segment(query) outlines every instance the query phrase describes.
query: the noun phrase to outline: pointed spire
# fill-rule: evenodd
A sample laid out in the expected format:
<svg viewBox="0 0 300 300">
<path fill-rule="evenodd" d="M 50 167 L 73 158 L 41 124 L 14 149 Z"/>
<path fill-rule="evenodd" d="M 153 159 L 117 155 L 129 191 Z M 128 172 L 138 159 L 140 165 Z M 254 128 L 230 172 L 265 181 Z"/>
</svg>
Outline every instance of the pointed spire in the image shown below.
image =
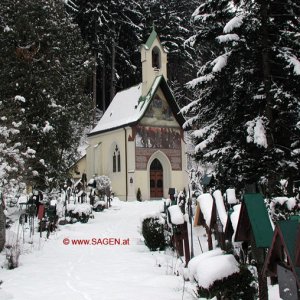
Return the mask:
<svg viewBox="0 0 300 300">
<path fill-rule="evenodd" d="M 145 45 L 146 45 L 149 49 L 157 36 L 157 34 L 155 30 L 154 22 L 153 21 L 152 31 Z"/>
</svg>

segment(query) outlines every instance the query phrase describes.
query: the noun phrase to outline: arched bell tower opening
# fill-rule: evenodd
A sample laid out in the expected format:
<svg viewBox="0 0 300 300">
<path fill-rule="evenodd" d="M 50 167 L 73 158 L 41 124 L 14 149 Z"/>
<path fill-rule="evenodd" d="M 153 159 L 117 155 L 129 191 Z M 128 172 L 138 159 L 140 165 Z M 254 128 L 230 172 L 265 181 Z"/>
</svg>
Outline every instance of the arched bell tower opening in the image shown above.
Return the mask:
<svg viewBox="0 0 300 300">
<path fill-rule="evenodd" d="M 163 167 L 159 159 L 155 158 L 152 162 L 150 166 L 150 198 L 159 198 L 163 197 L 163 191 L 164 187 L 163 180 Z"/>
<path fill-rule="evenodd" d="M 159 49 L 156 45 L 152 50 L 152 67 L 155 69 L 160 69 L 161 67 L 161 54 Z"/>
</svg>

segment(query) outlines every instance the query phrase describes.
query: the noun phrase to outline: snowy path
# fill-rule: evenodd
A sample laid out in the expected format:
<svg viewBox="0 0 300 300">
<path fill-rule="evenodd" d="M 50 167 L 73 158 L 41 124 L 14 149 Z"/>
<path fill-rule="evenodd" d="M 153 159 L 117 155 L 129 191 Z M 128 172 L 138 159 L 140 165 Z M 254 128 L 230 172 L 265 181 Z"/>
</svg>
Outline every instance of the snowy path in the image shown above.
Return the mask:
<svg viewBox="0 0 300 300">
<path fill-rule="evenodd" d="M 13 271 L 2 269 L 0 273 L 0 279 L 4 281 L 0 290 L 0 300 L 10 299 L 21 300 L 49 299 L 76 300 L 136 300 L 170 300 L 182 299 L 182 292 L 183 282 L 181 276 L 173 276 L 166 265 L 171 263 L 165 254 L 152 253 L 144 246 L 137 228 L 140 222 L 140 216 L 146 213 L 157 210 L 158 202 L 142 202 L 125 203 L 118 201 L 113 201 L 113 207 L 101 213 L 95 213 L 95 219 L 91 220 L 86 224 L 77 224 L 61 226 L 59 231 L 50 237 L 49 241 L 43 241 L 40 249 L 21 256 L 21 266 Z M 63 238 L 75 239 L 110 238 L 129 239 L 130 245 L 63 245 Z M 192 296 L 185 292 L 184 300 L 192 300 Z M 162 262 L 162 267 L 158 267 L 158 263 Z"/>
</svg>

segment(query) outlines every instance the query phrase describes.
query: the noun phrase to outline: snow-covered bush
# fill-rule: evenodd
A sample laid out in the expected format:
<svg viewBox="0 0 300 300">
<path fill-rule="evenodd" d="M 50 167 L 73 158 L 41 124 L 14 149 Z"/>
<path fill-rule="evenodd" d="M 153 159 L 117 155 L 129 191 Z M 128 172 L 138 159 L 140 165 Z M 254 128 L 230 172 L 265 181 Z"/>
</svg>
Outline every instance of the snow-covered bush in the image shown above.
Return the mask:
<svg viewBox="0 0 300 300">
<path fill-rule="evenodd" d="M 6 249 L 6 256 L 7 268 L 10 269 L 14 269 L 18 267 L 19 265 L 19 261 L 20 253 L 21 253 L 19 244 L 18 243 L 16 244 L 11 246 L 7 246 Z"/>
<path fill-rule="evenodd" d="M 246 266 L 238 263 L 233 255 L 224 253 L 219 247 L 213 250 L 205 252 L 191 259 L 188 265 L 188 276 L 191 282 L 196 281 L 198 286 L 198 293 L 199 297 L 203 297 L 209 299 L 216 297 L 219 299 L 228 299 L 233 300 L 238 299 L 249 300 L 255 299 L 256 289 L 255 279 L 253 275 Z"/>
<path fill-rule="evenodd" d="M 98 176 L 94 178 L 94 179 L 96 183 L 96 188 L 98 191 L 100 195 L 106 195 L 110 194 L 111 190 L 111 182 L 110 178 L 104 175 L 100 176 Z"/>
<path fill-rule="evenodd" d="M 273 221 L 276 222 L 280 220 L 287 220 L 290 216 L 294 215 L 298 215 L 300 212 L 300 204 L 299 200 L 295 197 L 288 197 L 285 196 L 281 197 L 276 197 L 269 199 L 267 199 L 267 206 L 270 214 Z"/>
<path fill-rule="evenodd" d="M 71 217 L 72 220 L 79 221 L 82 223 L 87 223 L 89 219 L 89 217 L 92 211 L 92 206 L 86 203 L 82 203 L 84 204 L 70 204 L 67 206 L 68 216 Z"/>
<path fill-rule="evenodd" d="M 142 201 L 142 197 L 140 188 L 138 188 L 136 197 L 137 199 L 137 201 Z"/>
<path fill-rule="evenodd" d="M 104 210 L 106 206 L 106 202 L 101 200 L 97 200 L 93 206 L 93 210 L 97 212 L 103 211 Z"/>
<path fill-rule="evenodd" d="M 142 234 L 145 240 L 145 245 L 152 251 L 159 249 L 159 250 L 163 250 L 166 246 L 166 242 L 164 232 L 164 220 L 158 216 L 151 216 L 153 217 L 148 217 L 143 220 L 142 223 Z"/>
<path fill-rule="evenodd" d="M 199 297 L 204 297 L 208 299 L 212 299 L 214 297 L 221 300 L 221 299 L 240 300 L 240 299 L 247 300 L 252 300 L 257 299 L 257 291 L 256 286 L 255 279 L 253 275 L 249 269 L 244 265 L 239 265 L 239 272 L 234 273 L 228 277 L 218 280 L 214 281 L 212 285 L 208 288 L 200 287 L 198 289 L 198 293 Z"/>
</svg>

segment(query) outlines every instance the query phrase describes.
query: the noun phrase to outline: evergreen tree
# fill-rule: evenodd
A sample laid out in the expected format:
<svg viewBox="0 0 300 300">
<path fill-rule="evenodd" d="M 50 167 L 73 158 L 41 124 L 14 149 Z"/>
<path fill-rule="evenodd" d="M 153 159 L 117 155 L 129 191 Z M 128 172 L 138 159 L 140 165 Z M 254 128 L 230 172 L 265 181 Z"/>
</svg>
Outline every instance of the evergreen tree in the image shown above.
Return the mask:
<svg viewBox="0 0 300 300">
<path fill-rule="evenodd" d="M 137 46 L 140 42 L 140 29 L 139 25 L 141 16 L 138 12 L 141 7 L 134 1 L 129 1 L 120 0 L 96 2 L 87 0 L 75 0 L 75 9 L 69 8 L 70 12 L 74 19 L 79 25 L 81 29 L 82 35 L 89 44 L 95 57 L 96 68 L 97 70 L 94 80 L 94 86 L 97 85 L 97 90 L 94 90 L 94 95 L 97 91 L 97 102 L 104 111 L 117 91 L 136 83 L 137 57 L 138 50 Z"/>
<path fill-rule="evenodd" d="M 276 182 L 282 178 L 294 179 L 297 175 L 299 168 L 299 106 L 300 88 L 296 83 L 299 79 L 299 42 L 297 38 L 297 27 L 299 27 L 299 7 L 294 0 L 279 6 L 279 1 L 232 1 L 222 0 L 216 1 L 206 0 L 196 11 L 193 16 L 195 20 L 202 22 L 195 40 L 200 42 L 199 48 L 205 55 L 205 61 L 199 70 L 199 76 L 188 85 L 195 90 L 196 99 L 188 105 L 183 110 L 189 118 L 187 125 L 197 128 L 193 133 L 195 148 L 195 158 L 203 163 L 212 161 L 215 165 L 216 178 L 220 188 L 232 185 L 242 190 L 247 183 L 260 183 L 264 194 L 276 194 Z"/>
<path fill-rule="evenodd" d="M 82 42 L 78 28 L 70 22 L 61 1 L 36 1 L 30 0 L 22 1 L 16 0 L 12 2 L 4 0 L 0 5 L 1 16 L 0 25 L 0 41 L 3 46 L 0 50 L 0 93 L 3 106 L 8 108 L 18 100 L 22 114 L 13 113 L 13 110 L 9 110 L 6 116 L 9 124 L 19 123 L 19 117 L 23 119 L 18 128 L 19 132 L 17 139 L 19 151 L 23 153 L 30 152 L 32 160 L 24 172 L 20 172 L 20 175 L 24 175 L 27 182 L 40 186 L 50 185 L 55 180 L 66 174 L 67 167 L 74 158 L 79 140 L 79 128 L 89 121 L 87 116 L 90 109 L 90 98 L 84 94 L 85 79 L 89 69 L 89 59 L 86 48 Z"/>
</svg>

